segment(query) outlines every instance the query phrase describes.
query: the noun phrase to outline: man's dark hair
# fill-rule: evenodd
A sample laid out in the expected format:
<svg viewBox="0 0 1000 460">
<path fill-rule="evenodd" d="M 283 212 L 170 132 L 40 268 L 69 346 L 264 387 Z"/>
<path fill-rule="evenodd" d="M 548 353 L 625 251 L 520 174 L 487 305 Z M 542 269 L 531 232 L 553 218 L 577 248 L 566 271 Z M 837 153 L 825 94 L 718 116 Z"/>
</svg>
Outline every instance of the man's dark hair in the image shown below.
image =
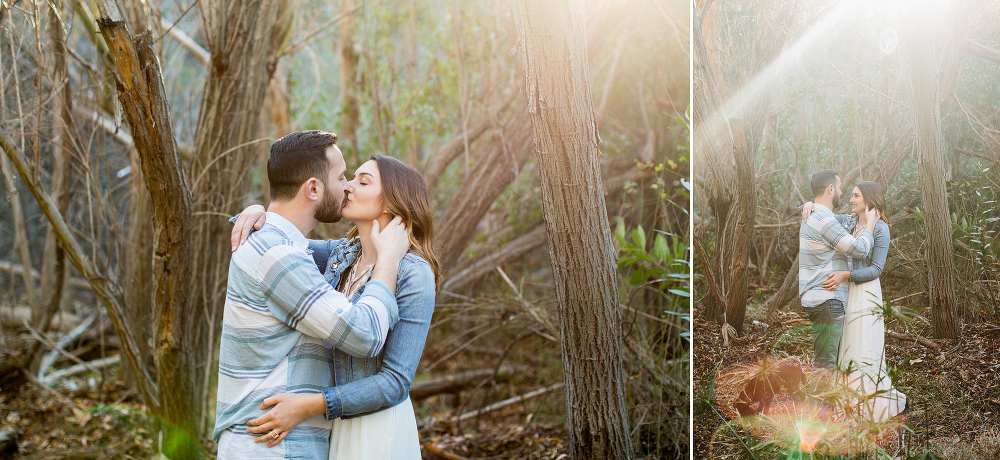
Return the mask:
<svg viewBox="0 0 1000 460">
<path fill-rule="evenodd" d="M 830 169 L 824 169 L 813 174 L 811 180 L 811 187 L 814 198 L 822 195 L 828 186 L 836 184 L 836 179 L 838 175 L 837 171 Z"/>
<path fill-rule="evenodd" d="M 267 173 L 270 186 L 270 193 L 273 200 L 286 201 L 294 198 L 302 184 L 310 178 L 314 177 L 325 183 L 331 166 L 326 155 L 326 150 L 337 142 L 337 134 L 316 130 L 291 133 L 277 140 L 271 147 L 270 153 L 267 164 Z"/>
</svg>

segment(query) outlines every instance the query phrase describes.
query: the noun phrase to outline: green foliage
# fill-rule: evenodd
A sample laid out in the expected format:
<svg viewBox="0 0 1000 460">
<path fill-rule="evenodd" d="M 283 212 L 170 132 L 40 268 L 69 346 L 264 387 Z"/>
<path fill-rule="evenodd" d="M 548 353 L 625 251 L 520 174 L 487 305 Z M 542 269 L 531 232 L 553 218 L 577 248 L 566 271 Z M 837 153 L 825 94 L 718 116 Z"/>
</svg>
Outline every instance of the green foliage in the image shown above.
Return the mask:
<svg viewBox="0 0 1000 460">
<path fill-rule="evenodd" d="M 627 239 L 624 223 L 620 220 L 614 236 L 621 247 L 622 254 L 617 262 L 620 271 L 631 267 L 634 271 L 628 282 L 633 286 L 650 285 L 662 291 L 689 298 L 690 294 L 687 283 L 690 279 L 689 269 L 690 265 L 685 258 L 688 249 L 685 243 L 679 236 L 657 230 L 649 248 L 645 231 L 641 225 L 631 231 Z M 668 244 L 667 235 L 672 239 Z"/>
</svg>

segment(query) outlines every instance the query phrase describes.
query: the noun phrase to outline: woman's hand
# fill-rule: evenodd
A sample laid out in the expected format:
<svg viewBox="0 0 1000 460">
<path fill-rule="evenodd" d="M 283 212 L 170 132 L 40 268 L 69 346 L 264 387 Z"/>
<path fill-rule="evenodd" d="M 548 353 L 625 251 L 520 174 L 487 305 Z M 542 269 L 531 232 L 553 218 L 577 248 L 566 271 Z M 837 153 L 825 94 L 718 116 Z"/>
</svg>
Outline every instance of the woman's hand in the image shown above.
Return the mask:
<svg viewBox="0 0 1000 460">
<path fill-rule="evenodd" d="M 241 212 L 239 217 L 234 225 L 231 235 L 232 251 L 235 252 L 237 248 L 245 242 L 252 229 L 260 230 L 265 222 L 266 209 L 261 205 L 251 205 Z"/>
<path fill-rule="evenodd" d="M 828 275 L 827 280 L 823 282 L 821 286 L 825 289 L 831 291 L 836 290 L 841 283 L 850 279 L 850 271 L 836 271 Z"/>
<path fill-rule="evenodd" d="M 302 394 L 295 394 L 285 393 L 266 398 L 261 405 L 261 409 L 275 406 L 262 416 L 247 422 L 251 427 L 246 430 L 250 433 L 263 434 L 253 440 L 258 443 L 268 442 L 267 447 L 273 447 L 282 441 L 293 428 L 310 416 L 323 414 L 325 410 L 325 402 L 322 393 Z"/>
<path fill-rule="evenodd" d="M 802 220 L 803 222 L 807 221 L 810 216 L 813 212 L 815 208 L 813 202 L 805 202 L 802 207 Z"/>
</svg>

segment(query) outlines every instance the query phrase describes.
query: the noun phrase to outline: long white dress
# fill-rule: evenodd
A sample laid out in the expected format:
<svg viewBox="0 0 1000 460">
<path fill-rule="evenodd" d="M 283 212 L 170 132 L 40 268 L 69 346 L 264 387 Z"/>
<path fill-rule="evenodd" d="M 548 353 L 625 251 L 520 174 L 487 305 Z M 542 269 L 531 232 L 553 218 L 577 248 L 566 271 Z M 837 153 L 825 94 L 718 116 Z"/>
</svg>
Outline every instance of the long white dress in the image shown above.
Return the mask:
<svg viewBox="0 0 1000 460">
<path fill-rule="evenodd" d="M 408 396 L 404 401 L 397 405 L 377 412 L 347 419 L 338 418 L 333 421 L 330 443 L 330 460 L 420 460 L 421 456 L 417 424 L 411 400 Z M 364 273 L 354 274 L 355 265 L 347 274 L 349 283 L 341 291 L 351 299 L 371 275 L 371 265 Z"/>
<path fill-rule="evenodd" d="M 884 422 L 901 412 L 906 407 L 906 396 L 894 387 L 891 378 L 887 375 L 884 350 L 885 340 L 885 324 L 881 313 L 882 295 L 880 280 L 876 279 L 860 283 L 849 282 L 848 302 L 845 308 L 844 328 L 838 356 L 839 368 L 847 371 L 846 384 L 853 397 L 860 417 L 875 422 Z"/>
</svg>

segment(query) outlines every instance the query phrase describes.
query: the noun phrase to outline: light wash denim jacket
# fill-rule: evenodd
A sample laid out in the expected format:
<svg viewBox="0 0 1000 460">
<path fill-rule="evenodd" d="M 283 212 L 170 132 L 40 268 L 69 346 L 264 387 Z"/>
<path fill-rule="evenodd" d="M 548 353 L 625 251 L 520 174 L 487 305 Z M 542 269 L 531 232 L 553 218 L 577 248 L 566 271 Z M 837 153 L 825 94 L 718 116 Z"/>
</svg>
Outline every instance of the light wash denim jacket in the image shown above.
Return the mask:
<svg viewBox="0 0 1000 460">
<path fill-rule="evenodd" d="M 874 243 L 871 251 L 867 257 L 861 258 L 848 257 L 850 276 L 850 281 L 860 283 L 878 279 L 885 266 L 890 242 L 890 233 L 888 225 L 880 219 L 875 225 L 874 234 Z M 836 218 L 848 231 L 852 231 L 856 226 L 858 219 L 857 214 L 837 214 Z"/>
<path fill-rule="evenodd" d="M 346 419 L 392 407 L 407 399 L 412 381 L 424 347 L 435 303 L 435 282 L 433 270 L 423 258 L 409 252 L 400 262 L 396 287 L 396 297 L 400 319 L 389 332 L 381 354 L 372 358 L 356 358 L 334 347 L 338 344 L 327 344 L 327 353 L 334 379 L 333 386 L 323 390 L 326 407 L 325 417 L 329 420 L 339 417 Z M 310 240 L 309 244 L 314 260 L 327 281 L 334 287 L 338 286 L 344 273 L 354 262 L 360 251 L 360 240 Z M 365 292 L 363 287 L 351 301 L 357 300 Z"/>
</svg>

